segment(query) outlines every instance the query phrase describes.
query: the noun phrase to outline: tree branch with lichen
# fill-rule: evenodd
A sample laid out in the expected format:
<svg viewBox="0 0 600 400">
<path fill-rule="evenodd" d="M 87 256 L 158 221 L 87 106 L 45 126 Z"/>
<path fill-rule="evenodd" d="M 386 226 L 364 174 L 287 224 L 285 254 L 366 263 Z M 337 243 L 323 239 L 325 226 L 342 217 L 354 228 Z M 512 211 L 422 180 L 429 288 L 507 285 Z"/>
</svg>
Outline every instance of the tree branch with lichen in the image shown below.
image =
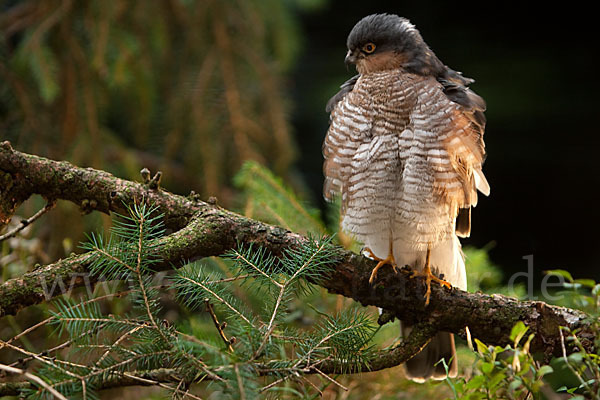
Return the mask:
<svg viewBox="0 0 600 400">
<path fill-rule="evenodd" d="M 13 149 L 7 141 L 0 145 L 0 224 L 6 225 L 19 205 L 34 194 L 39 194 L 52 203 L 58 200 L 67 200 L 77 205 L 85 212 L 124 213 L 128 206 L 143 203 L 152 204 L 164 217 L 164 223 L 170 233 L 156 241 L 154 248 L 159 261 L 152 266 L 156 271 L 177 268 L 195 259 L 221 255 L 242 243 L 262 246 L 278 258 L 288 250 L 298 249 L 310 239 L 293 232 L 245 217 L 217 206 L 215 201 L 203 202 L 194 195 L 186 197 L 170 193 L 156 186 L 119 179 L 109 173 L 19 152 Z M 369 284 L 369 277 L 375 262 L 351 252 L 340 249 L 340 260 L 327 276 L 315 283 L 334 293 L 353 299 L 363 305 L 371 305 L 383 308 L 399 319 L 422 326 L 419 335 L 415 334 L 393 349 L 380 352 L 365 369 L 377 370 L 398 365 L 413 356 L 440 330 L 451 332 L 465 337 L 466 326 L 472 336 L 492 345 L 510 345 L 510 331 L 517 321 L 522 321 L 535 336 L 529 350 L 544 354 L 546 358 L 562 354 L 560 327 L 565 326 L 576 332 L 579 341 L 586 350 L 593 351 L 594 335 L 587 315 L 579 311 L 550 305 L 536 301 L 520 301 L 506 296 L 464 292 L 455 288 L 451 290 L 433 285 L 429 305 L 425 307 L 423 279 L 411 277 L 411 271 L 405 267 L 395 274 L 391 268 L 381 270 L 374 285 Z M 0 316 L 13 315 L 23 308 L 46 301 L 63 293 L 52 288 L 73 288 L 96 283 L 98 278 L 87 273 L 94 251 L 69 257 L 38 268 L 0 284 Z M 326 363 L 318 367 L 318 372 L 328 373 L 336 368 Z"/>
</svg>

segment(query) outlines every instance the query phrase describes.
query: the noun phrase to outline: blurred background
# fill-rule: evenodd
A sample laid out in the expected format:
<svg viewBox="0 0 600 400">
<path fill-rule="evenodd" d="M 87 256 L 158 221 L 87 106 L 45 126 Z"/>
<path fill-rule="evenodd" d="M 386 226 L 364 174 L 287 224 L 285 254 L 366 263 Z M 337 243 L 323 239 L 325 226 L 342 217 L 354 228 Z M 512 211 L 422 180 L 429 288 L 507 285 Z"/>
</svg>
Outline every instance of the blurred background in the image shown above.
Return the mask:
<svg viewBox="0 0 600 400">
<path fill-rule="evenodd" d="M 217 196 L 222 206 L 241 209 L 233 177 L 245 160 L 255 160 L 271 169 L 296 191 L 305 202 L 325 211 L 321 193 L 321 145 L 329 122 L 323 106 L 343 82 L 355 73 L 344 68 L 345 38 L 358 19 L 373 12 L 395 13 L 410 19 L 443 62 L 477 81 L 471 87 L 488 101 L 486 140 L 489 155 L 484 169 L 492 188 L 491 197 L 482 199 L 473 214 L 472 237 L 464 243 L 489 249 L 490 258 L 505 271 L 505 280 L 514 272 L 528 270 L 524 256 L 532 255 L 537 280 L 545 269 L 564 268 L 577 277 L 600 278 L 597 244 L 600 215 L 598 204 L 598 116 L 597 37 L 593 10 L 573 2 L 557 7 L 526 2 L 511 4 L 505 2 L 484 6 L 479 2 L 292 0 L 154 0 L 150 1 L 58 0 L 30 1 L 0 0 L 0 140 L 10 140 L 16 149 L 106 170 L 122 178 L 138 179 L 141 167 L 162 171 L 164 188 L 184 195 L 193 190 L 204 197 Z M 71 251 L 84 232 L 110 220 L 100 216 L 73 217 L 74 208 L 62 203 L 38 229 L 40 258 L 51 260 Z M 23 215 L 31 215 L 42 201 L 23 210 Z"/>
</svg>

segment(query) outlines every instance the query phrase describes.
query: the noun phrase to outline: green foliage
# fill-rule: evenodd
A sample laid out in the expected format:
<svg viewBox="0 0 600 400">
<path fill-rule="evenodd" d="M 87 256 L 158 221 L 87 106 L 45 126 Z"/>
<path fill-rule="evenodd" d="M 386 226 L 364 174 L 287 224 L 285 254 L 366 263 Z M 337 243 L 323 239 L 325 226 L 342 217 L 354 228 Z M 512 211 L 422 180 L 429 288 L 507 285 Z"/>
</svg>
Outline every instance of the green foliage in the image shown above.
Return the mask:
<svg viewBox="0 0 600 400">
<path fill-rule="evenodd" d="M 310 206 L 305 202 L 299 199 L 297 195 L 267 168 L 254 161 L 246 161 L 235 177 L 234 182 L 237 187 L 242 190 L 245 201 L 244 213 L 248 217 L 254 218 L 282 226 L 293 231 L 301 233 L 316 232 L 323 234 L 327 232 L 321 219 L 319 210 Z"/>
<path fill-rule="evenodd" d="M 174 192 L 189 192 L 191 188 L 203 197 L 217 196 L 221 204 L 230 207 L 233 202 L 231 179 L 246 159 L 258 160 L 283 176 L 289 175 L 295 156 L 295 144 L 288 119 L 291 101 L 283 89 L 285 80 L 294 64 L 301 46 L 297 11 L 315 9 L 327 0 L 254 0 L 232 1 L 210 0 L 162 0 L 150 1 L 118 0 L 50 1 L 4 1 L 0 7 L 1 40 L 0 51 L 0 135 L 19 150 L 105 170 L 125 179 L 139 180 L 139 169 L 162 170 L 164 186 Z M 43 242 L 51 258 L 66 256 L 59 245 L 65 236 L 78 243 L 84 230 L 97 230 L 100 225 L 85 226 L 61 223 L 71 217 L 65 204 L 59 204 L 49 221 L 53 234 Z"/>
<path fill-rule="evenodd" d="M 310 357 L 324 359 L 332 356 L 340 362 L 336 372 L 343 373 L 352 370 L 361 370 L 372 357 L 373 345 L 370 343 L 376 330 L 373 325 L 372 318 L 365 310 L 358 308 L 353 308 L 333 316 L 324 315 L 322 321 L 316 328 L 316 333 L 312 335 L 311 340 L 302 342 L 298 356 L 301 360 L 306 360 Z M 324 341 L 328 343 L 328 347 L 323 346 Z"/>
<path fill-rule="evenodd" d="M 593 315 L 600 316 L 600 304 L 598 298 L 600 294 L 600 284 L 591 279 L 574 279 L 568 271 L 558 269 L 554 270 L 546 271 L 546 274 L 556 278 L 562 286 L 552 294 L 558 299 L 554 303 L 567 307 L 579 309 Z"/>
<path fill-rule="evenodd" d="M 600 398 L 600 357 L 595 353 L 588 353 L 576 335 L 577 331 L 571 331 L 563 327 L 560 328 L 564 349 L 571 349 L 576 351 L 567 356 L 566 350 L 561 357 L 554 358 L 547 364 L 542 363 L 535 354 L 529 353 L 529 346 L 535 335 L 528 333 L 528 327 L 522 322 L 517 322 L 509 335 L 514 344 L 503 347 L 497 346 L 488 346 L 479 340 L 475 339 L 476 348 L 475 359 L 472 366 L 473 374 L 470 378 L 447 378 L 446 382 L 452 392 L 454 399 L 545 399 L 548 394 L 553 392 L 567 394 L 572 398 Z M 600 285 L 589 279 L 574 279 L 568 271 L 554 270 L 547 272 L 564 280 L 564 290 L 558 292 L 554 295 L 563 294 L 561 301 L 588 312 L 593 323 L 593 331 L 600 337 L 600 296 Z M 596 349 L 600 342 L 596 342 Z"/>
<path fill-rule="evenodd" d="M 129 216 L 115 219 L 110 230 L 110 236 L 105 240 L 101 235 L 91 234 L 88 241 L 81 246 L 84 250 L 96 252 L 96 256 L 90 263 L 90 272 L 94 275 L 107 280 L 124 280 L 135 279 L 139 276 L 147 276 L 152 274 L 151 266 L 158 261 L 159 255 L 156 250 L 157 244 L 155 240 L 164 234 L 162 216 L 156 213 L 156 209 L 142 204 L 129 209 Z"/>
<path fill-rule="evenodd" d="M 502 294 L 514 297 L 521 298 L 525 298 L 525 287 L 521 284 L 515 285 L 511 290 L 503 285 L 503 274 L 500 268 L 492 263 L 489 257 L 487 248 L 478 249 L 473 247 L 468 246 L 464 248 L 467 276 L 467 283 L 469 292 L 481 291 L 485 293 L 493 293 Z"/>
<path fill-rule="evenodd" d="M 160 216 L 153 207 L 141 205 L 129 209 L 130 215 L 118 217 L 108 237 L 92 234 L 83 248 L 95 253 L 91 269 L 96 276 L 106 280 L 127 280 L 130 288 L 124 292 L 131 304 L 131 311 L 124 315 L 105 315 L 96 297 L 81 302 L 65 299 L 55 301 L 52 319 L 57 337 L 66 337 L 71 351 L 67 356 L 42 357 L 41 372 L 48 383 L 68 397 L 79 397 L 84 389 L 88 398 L 97 398 L 96 388 L 129 373 L 167 369 L 180 379 L 179 383 L 162 385 L 176 398 L 180 395 L 178 387 L 195 382 L 210 381 L 210 390 L 227 398 L 254 398 L 261 393 L 276 392 L 292 383 L 296 390 L 305 390 L 298 382 L 306 373 L 316 373 L 324 361 L 332 364 L 340 372 L 360 368 L 372 355 L 371 339 L 376 330 L 369 314 L 355 307 L 332 314 L 321 314 L 312 327 L 298 327 L 294 320 L 289 320 L 287 311 L 296 300 L 313 291 L 312 282 L 318 282 L 339 259 L 339 251 L 328 238 L 309 239 L 299 248 L 287 251 L 281 258 L 275 258 L 263 249 L 241 246 L 225 255 L 229 277 L 204 262 L 190 263 L 171 277 L 166 289 L 175 291 L 177 300 L 184 306 L 201 313 L 207 310 L 212 322 L 205 323 L 200 335 L 191 325 L 164 320 L 159 290 L 151 283 L 152 266 L 156 260 L 155 242 L 164 234 Z M 262 305 L 258 310 L 238 298 L 240 288 L 261 297 Z M 30 398 L 51 398 L 50 394 L 42 387 L 28 393 Z"/>
<path fill-rule="evenodd" d="M 476 338 L 475 340 L 477 352 L 473 368 L 477 373 L 468 380 L 461 378 L 455 379 L 447 378 L 446 382 L 451 388 L 455 399 L 524 399 L 530 396 L 536 399 L 541 398 L 541 389 L 544 384 L 542 378 L 547 374 L 552 372 L 552 368 L 548 365 L 540 368 L 528 350 L 529 344 L 534 337 L 530 334 L 524 344 L 519 345 L 520 340 L 526 333 L 527 329 L 522 323 L 518 323 L 511 333 L 511 337 L 517 345 L 504 347 L 496 346 L 487 346 Z"/>
<path fill-rule="evenodd" d="M 241 169 L 235 177 L 234 182 L 237 188 L 241 189 L 241 197 L 244 203 L 241 211 L 245 216 L 281 226 L 296 232 L 305 234 L 316 233 L 321 235 L 335 233 L 335 240 L 345 248 L 359 253 L 362 245 L 340 230 L 340 210 L 341 204 L 339 198 L 327 205 L 327 211 L 325 217 L 327 223 L 323 221 L 320 210 L 312 206 L 283 182 L 281 178 L 277 177 L 266 167 L 254 161 L 249 161 L 244 163 Z"/>
</svg>

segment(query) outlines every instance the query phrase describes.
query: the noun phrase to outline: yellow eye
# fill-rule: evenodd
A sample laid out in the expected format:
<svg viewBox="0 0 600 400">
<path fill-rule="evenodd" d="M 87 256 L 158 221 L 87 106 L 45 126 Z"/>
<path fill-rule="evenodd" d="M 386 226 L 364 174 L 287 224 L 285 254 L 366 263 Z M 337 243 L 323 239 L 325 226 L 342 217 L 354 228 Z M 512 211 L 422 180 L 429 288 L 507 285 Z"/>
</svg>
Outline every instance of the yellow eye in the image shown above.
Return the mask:
<svg viewBox="0 0 600 400">
<path fill-rule="evenodd" d="M 366 43 L 362 48 L 362 49 L 365 53 L 370 54 L 374 52 L 376 47 L 375 44 L 371 43 Z"/>
</svg>

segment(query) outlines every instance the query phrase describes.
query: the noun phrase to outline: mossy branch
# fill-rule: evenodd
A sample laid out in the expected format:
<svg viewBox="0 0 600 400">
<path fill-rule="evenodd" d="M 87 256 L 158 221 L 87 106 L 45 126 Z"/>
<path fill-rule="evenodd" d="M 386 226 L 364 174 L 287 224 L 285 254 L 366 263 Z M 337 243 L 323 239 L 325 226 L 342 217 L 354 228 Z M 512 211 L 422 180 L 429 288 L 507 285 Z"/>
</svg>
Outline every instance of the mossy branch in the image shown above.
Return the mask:
<svg viewBox="0 0 600 400">
<path fill-rule="evenodd" d="M 146 185 L 117 178 L 106 172 L 74 166 L 67 162 L 54 161 L 15 151 L 7 141 L 0 144 L 0 224 L 6 224 L 19 204 L 34 194 L 39 194 L 50 200 L 68 200 L 82 207 L 86 206 L 104 213 L 123 212 L 128 205 L 144 202 L 154 205 L 165 217 L 165 226 L 174 231 L 157 242 L 155 248 L 160 260 L 154 267 L 158 270 L 174 269 L 194 259 L 219 255 L 237 247 L 239 243 L 261 245 L 277 257 L 287 250 L 297 249 L 309 239 L 298 234 L 248 218 L 206 202 L 169 193 L 161 189 L 152 189 Z M 403 269 L 397 274 L 390 269 L 382 269 L 374 286 L 368 282 L 374 262 L 351 252 L 340 250 L 340 260 L 328 277 L 316 283 L 331 292 L 351 298 L 364 305 L 374 305 L 389 311 L 400 319 L 412 323 L 428 324 L 438 330 L 448 331 L 464 336 L 467 326 L 472 336 L 492 345 L 505 345 L 511 343 L 509 335 L 516 322 L 523 321 L 535 335 L 530 351 L 543 353 L 548 357 L 562 354 L 559 326 L 564 326 L 575 332 L 586 351 L 593 351 L 594 336 L 589 317 L 580 311 L 550 305 L 537 301 L 520 301 L 506 296 L 469 293 L 456 289 L 449 290 L 433 285 L 429 305 L 425 306 L 423 281 L 419 278 L 412 279 L 409 269 Z M 72 256 L 48 265 L 42 266 L 0 285 L 0 316 L 13 315 L 24 307 L 42 302 L 63 293 L 65 289 L 95 284 L 96 278 L 86 273 L 93 253 Z"/>
</svg>

